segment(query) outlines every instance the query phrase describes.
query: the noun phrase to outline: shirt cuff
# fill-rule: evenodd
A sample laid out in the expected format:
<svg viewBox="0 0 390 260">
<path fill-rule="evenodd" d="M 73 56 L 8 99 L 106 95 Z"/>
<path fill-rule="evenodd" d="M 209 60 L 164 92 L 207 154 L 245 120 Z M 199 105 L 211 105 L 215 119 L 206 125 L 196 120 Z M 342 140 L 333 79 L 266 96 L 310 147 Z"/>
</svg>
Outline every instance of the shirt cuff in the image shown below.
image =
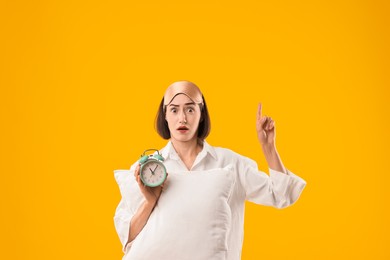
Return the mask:
<svg viewBox="0 0 390 260">
<path fill-rule="evenodd" d="M 270 178 L 274 180 L 275 190 L 279 191 L 283 199 L 280 204 L 280 208 L 286 207 L 293 204 L 297 201 L 306 185 L 306 181 L 300 177 L 296 175 L 287 169 L 287 173 L 283 173 L 269 168 Z"/>
</svg>

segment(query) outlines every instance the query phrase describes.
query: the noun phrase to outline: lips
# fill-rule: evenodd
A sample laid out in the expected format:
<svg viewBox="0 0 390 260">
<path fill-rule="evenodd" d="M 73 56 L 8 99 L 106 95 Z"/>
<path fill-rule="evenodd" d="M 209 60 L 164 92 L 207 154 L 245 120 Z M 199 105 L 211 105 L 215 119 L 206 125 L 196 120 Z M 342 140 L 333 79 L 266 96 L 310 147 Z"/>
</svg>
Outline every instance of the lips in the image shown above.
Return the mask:
<svg viewBox="0 0 390 260">
<path fill-rule="evenodd" d="M 185 126 L 181 126 L 176 130 L 190 130 Z"/>
</svg>

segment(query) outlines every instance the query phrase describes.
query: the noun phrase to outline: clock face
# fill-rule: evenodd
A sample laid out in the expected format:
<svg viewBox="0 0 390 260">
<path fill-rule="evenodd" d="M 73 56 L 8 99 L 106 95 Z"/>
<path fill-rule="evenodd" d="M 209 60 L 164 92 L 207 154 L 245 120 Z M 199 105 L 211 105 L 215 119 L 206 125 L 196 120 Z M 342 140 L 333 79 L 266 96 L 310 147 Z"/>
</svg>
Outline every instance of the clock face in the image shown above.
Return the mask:
<svg viewBox="0 0 390 260">
<path fill-rule="evenodd" d="M 152 160 L 148 161 L 142 166 L 140 174 L 141 179 L 146 186 L 155 187 L 161 185 L 164 181 L 166 177 L 166 171 L 164 165 L 160 162 L 156 160 Z"/>
</svg>

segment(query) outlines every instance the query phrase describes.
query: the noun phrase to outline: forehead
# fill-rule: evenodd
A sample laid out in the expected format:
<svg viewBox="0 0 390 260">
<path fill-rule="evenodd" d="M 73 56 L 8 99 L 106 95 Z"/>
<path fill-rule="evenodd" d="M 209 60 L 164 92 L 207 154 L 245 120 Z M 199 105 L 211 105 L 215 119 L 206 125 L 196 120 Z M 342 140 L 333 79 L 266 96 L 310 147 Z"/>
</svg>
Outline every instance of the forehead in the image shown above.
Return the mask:
<svg viewBox="0 0 390 260">
<path fill-rule="evenodd" d="M 178 94 L 178 95 L 174 97 L 170 104 L 171 105 L 180 105 L 178 106 L 182 105 L 195 104 L 195 102 L 186 95 L 184 94 Z"/>
</svg>

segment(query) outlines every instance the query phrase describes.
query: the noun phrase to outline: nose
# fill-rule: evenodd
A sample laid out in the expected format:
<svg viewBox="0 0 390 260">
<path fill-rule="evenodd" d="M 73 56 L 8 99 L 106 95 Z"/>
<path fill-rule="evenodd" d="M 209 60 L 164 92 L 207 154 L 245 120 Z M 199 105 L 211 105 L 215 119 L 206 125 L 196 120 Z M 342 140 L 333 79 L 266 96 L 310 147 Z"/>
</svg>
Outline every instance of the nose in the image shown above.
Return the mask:
<svg viewBox="0 0 390 260">
<path fill-rule="evenodd" d="M 183 124 L 186 124 L 187 122 L 186 117 L 186 113 L 183 111 L 182 110 L 179 114 L 179 122 Z"/>
</svg>

